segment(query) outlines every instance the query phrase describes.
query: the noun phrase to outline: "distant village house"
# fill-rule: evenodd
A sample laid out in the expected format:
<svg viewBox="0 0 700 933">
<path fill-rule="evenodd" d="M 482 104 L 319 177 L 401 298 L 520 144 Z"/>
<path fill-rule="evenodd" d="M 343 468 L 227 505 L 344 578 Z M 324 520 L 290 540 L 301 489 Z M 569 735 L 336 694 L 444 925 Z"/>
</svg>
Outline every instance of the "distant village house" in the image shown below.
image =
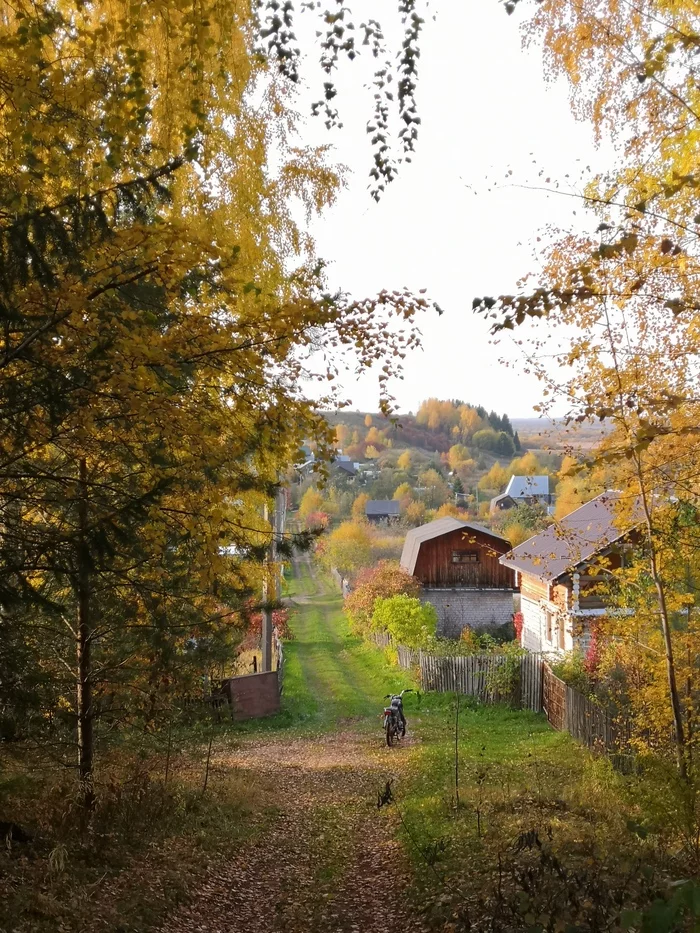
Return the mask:
<svg viewBox="0 0 700 933">
<path fill-rule="evenodd" d="M 554 497 L 550 490 L 550 478 L 546 475 L 518 476 L 512 475 L 505 491 L 491 500 L 489 513 L 494 514 L 524 504 L 544 506 L 549 509 L 553 505 Z"/>
<path fill-rule="evenodd" d="M 367 520 L 372 523 L 391 523 L 400 521 L 400 503 L 396 500 L 369 500 L 366 504 L 365 512 Z"/>
</svg>

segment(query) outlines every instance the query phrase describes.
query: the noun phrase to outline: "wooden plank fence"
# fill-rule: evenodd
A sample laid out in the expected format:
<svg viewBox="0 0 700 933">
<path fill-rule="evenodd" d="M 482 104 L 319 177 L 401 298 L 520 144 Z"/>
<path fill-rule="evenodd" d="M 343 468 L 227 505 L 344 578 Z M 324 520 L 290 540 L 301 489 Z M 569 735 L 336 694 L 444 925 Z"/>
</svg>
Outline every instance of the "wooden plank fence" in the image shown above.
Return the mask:
<svg viewBox="0 0 700 933">
<path fill-rule="evenodd" d="M 631 723 L 623 717 L 616 716 L 612 711 L 601 706 L 554 675 L 549 665 L 542 662 L 544 710 L 550 723 L 555 729 L 566 732 L 593 751 L 609 755 L 615 767 L 625 772 L 635 767 L 630 747 Z"/>
<path fill-rule="evenodd" d="M 439 657 L 421 652 L 420 657 L 421 684 L 424 690 L 443 692 L 450 691 L 477 697 L 486 702 L 500 702 L 511 698 L 501 694 L 496 685 L 499 673 L 506 665 L 508 659 L 505 655 L 485 654 L 462 656 Z"/>
<path fill-rule="evenodd" d="M 547 663 L 543 663 L 543 710 L 550 724 L 558 731 L 566 731 L 567 686 L 564 682 L 555 676 Z"/>
<path fill-rule="evenodd" d="M 405 670 L 410 670 L 419 665 L 419 652 L 408 648 L 402 645 L 397 646 L 398 666 Z"/>
<path fill-rule="evenodd" d="M 274 638 L 275 646 L 278 692 L 281 696 L 283 688 L 284 676 L 285 656 L 282 642 L 275 632 Z"/>
<path fill-rule="evenodd" d="M 410 670 L 419 665 L 419 652 L 401 645 L 394 645 L 393 640 L 388 632 L 375 632 L 370 635 L 371 640 L 379 647 L 383 649 L 394 647 L 397 653 L 398 665 L 401 669 Z"/>
<path fill-rule="evenodd" d="M 558 678 L 541 654 L 530 653 L 516 659 L 510 654 L 486 654 L 439 656 L 393 644 L 388 632 L 375 632 L 370 637 L 380 648 L 395 647 L 400 668 L 407 669 L 419 667 L 421 688 L 426 691 L 453 692 L 476 697 L 486 703 L 507 702 L 516 707 L 544 713 L 554 729 L 566 732 L 593 751 L 610 755 L 614 765 L 622 770 L 629 770 L 634 764 L 630 751 L 631 724 L 599 705 Z M 512 691 L 504 690 L 504 668 L 509 664 L 518 664 Z"/>
<path fill-rule="evenodd" d="M 508 702 L 516 706 L 538 712 L 542 711 L 542 663 L 539 655 L 529 655 L 518 658 L 503 654 L 486 654 L 440 657 L 420 652 L 421 685 L 423 689 L 441 692 L 450 691 L 477 697 L 484 702 Z M 507 677 L 506 668 L 514 665 L 518 668 L 513 673 L 513 689 L 509 692 L 503 682 Z"/>
<path fill-rule="evenodd" d="M 543 664 L 541 656 L 533 653 L 520 658 L 520 707 L 536 712 L 541 712 L 543 699 L 542 695 L 543 687 Z"/>
</svg>

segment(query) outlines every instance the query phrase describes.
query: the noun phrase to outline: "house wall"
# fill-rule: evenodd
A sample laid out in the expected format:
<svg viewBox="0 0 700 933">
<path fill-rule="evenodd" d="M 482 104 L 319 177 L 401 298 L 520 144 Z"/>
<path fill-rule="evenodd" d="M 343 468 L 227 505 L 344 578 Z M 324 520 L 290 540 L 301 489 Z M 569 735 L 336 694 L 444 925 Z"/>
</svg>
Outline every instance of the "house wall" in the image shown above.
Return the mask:
<svg viewBox="0 0 700 933">
<path fill-rule="evenodd" d="M 421 596 L 422 602 L 427 602 L 435 607 L 438 617 L 437 634 L 442 637 L 458 638 L 464 628 L 468 626 L 476 631 L 493 628 L 511 623 L 514 610 L 513 592 L 508 590 L 493 590 L 447 589 L 425 588 Z"/>
<path fill-rule="evenodd" d="M 571 613 L 571 593 L 566 585 L 552 585 L 533 576 L 522 574 L 521 581 L 521 611 L 523 615 L 522 645 L 529 651 L 559 654 L 573 649 L 579 642 L 579 634 L 583 627 L 580 621 L 575 619 Z M 551 640 L 548 636 L 547 614 L 551 615 Z"/>
<path fill-rule="evenodd" d="M 486 587 L 513 590 L 515 586 L 514 571 L 499 564 L 499 557 L 510 548 L 506 543 L 490 536 L 467 528 L 459 528 L 451 532 L 421 543 L 413 573 L 425 587 Z M 478 551 L 478 563 L 453 563 L 452 556 L 455 551 Z"/>
</svg>

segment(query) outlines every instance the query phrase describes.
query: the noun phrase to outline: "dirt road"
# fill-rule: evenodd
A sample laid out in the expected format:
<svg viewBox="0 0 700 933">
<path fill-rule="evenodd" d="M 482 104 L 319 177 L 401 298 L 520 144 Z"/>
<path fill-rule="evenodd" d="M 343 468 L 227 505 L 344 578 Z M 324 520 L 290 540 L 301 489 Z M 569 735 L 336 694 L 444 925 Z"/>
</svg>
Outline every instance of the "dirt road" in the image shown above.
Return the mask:
<svg viewBox="0 0 700 933">
<path fill-rule="evenodd" d="M 381 695 L 397 685 L 383 681 L 386 673 L 377 654 L 350 636 L 340 612 L 340 601 L 327 584 L 315 581 L 307 563 L 296 567 L 294 639 L 288 650 L 285 704 L 297 712 L 303 727 L 277 731 L 262 730 L 245 738 L 236 750 L 219 754 L 216 767 L 237 768 L 253 782 L 273 783 L 279 812 L 255 840 L 237 851 L 209 877 L 192 902 L 165 923 L 163 933 L 321 933 L 385 933 L 390 930 L 413 933 L 422 929 L 405 894 L 410 879 L 405 855 L 394 837 L 396 815 L 391 808 L 377 809 L 377 795 L 391 777 L 399 780 L 415 737 L 408 734 L 401 749 L 386 749 L 380 727 Z"/>
</svg>

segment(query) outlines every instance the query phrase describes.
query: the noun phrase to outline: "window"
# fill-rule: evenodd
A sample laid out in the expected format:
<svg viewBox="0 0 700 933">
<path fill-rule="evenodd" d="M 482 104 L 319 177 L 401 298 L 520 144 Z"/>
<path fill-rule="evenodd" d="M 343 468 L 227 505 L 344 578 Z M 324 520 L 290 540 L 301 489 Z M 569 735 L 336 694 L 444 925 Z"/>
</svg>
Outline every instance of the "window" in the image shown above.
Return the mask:
<svg viewBox="0 0 700 933">
<path fill-rule="evenodd" d="M 558 635 L 558 646 L 560 650 L 565 650 L 566 646 L 565 639 L 565 626 L 564 619 L 560 616 L 557 621 Z"/>
<path fill-rule="evenodd" d="M 470 564 L 479 562 L 479 555 L 478 551 L 452 551 L 452 564 Z"/>
<path fill-rule="evenodd" d="M 546 638 L 547 642 L 552 643 L 553 637 L 553 613 L 547 609 L 545 612 L 545 620 Z"/>
</svg>

